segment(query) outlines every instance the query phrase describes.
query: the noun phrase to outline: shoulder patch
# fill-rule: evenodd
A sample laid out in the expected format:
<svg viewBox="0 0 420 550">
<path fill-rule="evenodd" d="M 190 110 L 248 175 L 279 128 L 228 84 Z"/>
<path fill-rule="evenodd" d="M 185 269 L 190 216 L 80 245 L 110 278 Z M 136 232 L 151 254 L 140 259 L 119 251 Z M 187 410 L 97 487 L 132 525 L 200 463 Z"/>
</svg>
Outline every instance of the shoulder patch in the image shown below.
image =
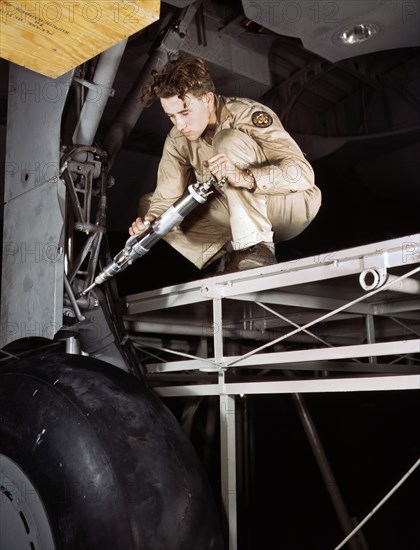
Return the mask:
<svg viewBox="0 0 420 550">
<path fill-rule="evenodd" d="M 272 119 L 271 115 L 264 111 L 255 111 L 252 115 L 252 121 L 255 126 L 263 128 L 269 127 L 273 122 L 273 117 Z"/>
</svg>

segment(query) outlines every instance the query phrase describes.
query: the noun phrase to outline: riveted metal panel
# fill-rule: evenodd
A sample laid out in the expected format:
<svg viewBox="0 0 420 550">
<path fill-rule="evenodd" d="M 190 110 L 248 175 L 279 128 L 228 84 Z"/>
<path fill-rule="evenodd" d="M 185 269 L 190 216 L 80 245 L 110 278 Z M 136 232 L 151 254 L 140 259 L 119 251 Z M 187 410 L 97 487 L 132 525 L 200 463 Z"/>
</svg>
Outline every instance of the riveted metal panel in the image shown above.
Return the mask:
<svg viewBox="0 0 420 550">
<path fill-rule="evenodd" d="M 51 339 L 62 324 L 63 280 L 63 258 L 60 241 L 62 237 L 63 221 L 64 187 L 58 176 L 60 157 L 60 129 L 62 112 L 67 95 L 70 73 L 55 80 L 39 75 L 16 65 L 11 65 L 6 156 L 1 312 L 1 347 L 17 339 L 33 336 L 39 336 Z"/>
</svg>

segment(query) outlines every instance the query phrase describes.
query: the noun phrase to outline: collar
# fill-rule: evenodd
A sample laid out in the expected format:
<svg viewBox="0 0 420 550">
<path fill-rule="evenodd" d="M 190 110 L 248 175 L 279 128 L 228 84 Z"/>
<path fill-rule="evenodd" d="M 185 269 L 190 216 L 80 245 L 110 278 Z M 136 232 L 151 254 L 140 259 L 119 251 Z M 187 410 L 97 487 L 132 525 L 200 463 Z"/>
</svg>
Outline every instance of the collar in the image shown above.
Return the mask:
<svg viewBox="0 0 420 550">
<path fill-rule="evenodd" d="M 232 115 L 226 105 L 226 97 L 216 94 L 215 93 L 216 113 L 216 130 Z"/>
<path fill-rule="evenodd" d="M 214 133 L 215 136 L 223 127 L 223 124 L 228 118 L 232 116 L 232 115 L 228 108 L 226 104 L 227 102 L 226 97 L 216 94 L 214 94 L 215 101 L 216 121 Z M 199 140 L 208 143 L 203 137 L 200 137 Z"/>
</svg>

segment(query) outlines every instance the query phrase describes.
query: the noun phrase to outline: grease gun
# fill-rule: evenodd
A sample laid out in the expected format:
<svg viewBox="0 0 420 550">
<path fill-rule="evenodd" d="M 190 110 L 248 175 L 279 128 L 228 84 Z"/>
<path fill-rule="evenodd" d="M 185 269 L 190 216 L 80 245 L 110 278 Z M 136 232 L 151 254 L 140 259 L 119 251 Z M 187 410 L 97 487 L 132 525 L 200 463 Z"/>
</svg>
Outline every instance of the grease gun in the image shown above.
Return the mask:
<svg viewBox="0 0 420 550">
<path fill-rule="evenodd" d="M 220 190 L 227 181 L 225 177 L 219 181 L 212 175 L 206 182 L 198 182 L 190 184 L 178 200 L 151 223 L 149 222 L 143 232 L 132 236 L 127 240 L 124 247 L 102 271 L 97 275 L 92 284 L 81 292 L 78 297 L 86 295 L 89 291 L 122 271 L 140 257 L 144 256 L 150 249 L 153 245 L 166 235 L 169 231 L 182 222 L 187 215 L 197 206 L 206 202 L 209 195 L 213 192 L 212 187 Z"/>
</svg>

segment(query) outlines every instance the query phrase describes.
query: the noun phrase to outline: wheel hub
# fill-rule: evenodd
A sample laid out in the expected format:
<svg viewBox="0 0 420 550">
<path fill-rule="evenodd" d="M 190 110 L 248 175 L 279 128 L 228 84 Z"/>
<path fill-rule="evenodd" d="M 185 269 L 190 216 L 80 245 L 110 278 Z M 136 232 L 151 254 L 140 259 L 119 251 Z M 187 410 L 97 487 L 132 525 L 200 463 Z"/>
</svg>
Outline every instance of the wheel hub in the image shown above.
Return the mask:
<svg viewBox="0 0 420 550">
<path fill-rule="evenodd" d="M 8 457 L 0 453 L 0 545 L 3 550 L 55 550 L 54 539 L 45 509 L 39 494 L 26 474 L 15 462 Z"/>
</svg>

